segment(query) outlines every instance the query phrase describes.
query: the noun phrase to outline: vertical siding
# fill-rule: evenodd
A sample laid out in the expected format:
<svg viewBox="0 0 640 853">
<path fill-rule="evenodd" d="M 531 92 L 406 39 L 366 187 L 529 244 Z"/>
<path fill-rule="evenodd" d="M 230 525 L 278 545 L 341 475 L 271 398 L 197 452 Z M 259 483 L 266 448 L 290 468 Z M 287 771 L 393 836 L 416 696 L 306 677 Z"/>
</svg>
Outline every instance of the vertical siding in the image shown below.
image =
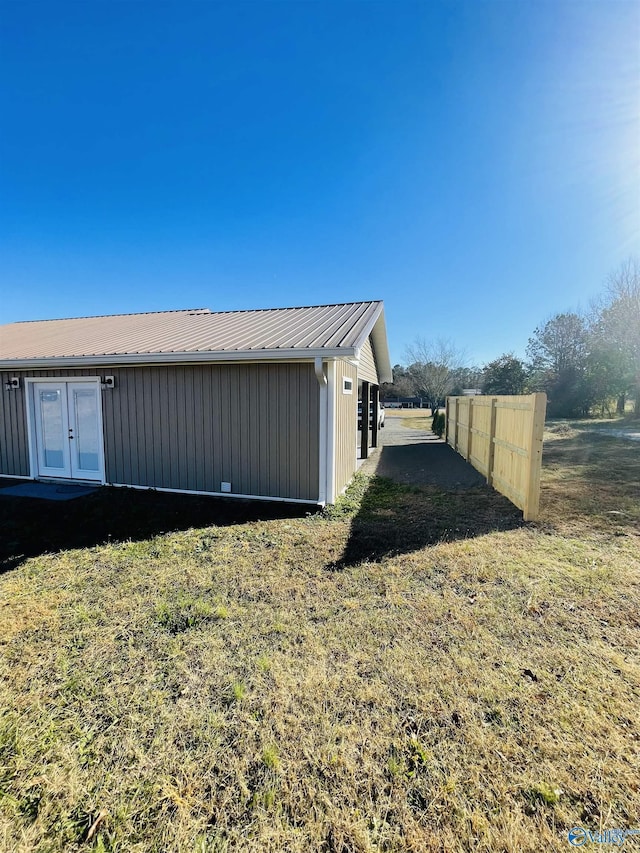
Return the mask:
<svg viewBox="0 0 640 853">
<path fill-rule="evenodd" d="M 25 390 L 22 383 L 19 390 L 5 390 L 5 385 L 11 376 L 20 375 L 14 372 L 10 373 L 0 373 L 0 474 L 18 476 L 29 476 L 29 467 L 26 422 L 25 401 Z"/>
<path fill-rule="evenodd" d="M 30 470 L 27 426 L 25 377 L 43 377 L 61 375 L 47 371 L 26 371 L 0 372 L 0 476 L 30 477 Z M 20 388 L 14 391 L 8 391 L 3 388 L 10 377 L 19 377 L 21 381 Z M 96 375 L 93 371 L 82 369 L 75 369 L 64 372 L 65 377 L 71 378 L 75 376 Z"/>
<path fill-rule="evenodd" d="M 369 337 L 361 349 L 360 358 L 360 362 L 358 370 L 359 379 L 378 385 L 379 385 L 379 380 L 375 357 L 370 337 Z"/>
<path fill-rule="evenodd" d="M 151 487 L 220 492 L 222 481 L 232 483 L 232 493 L 309 500 L 318 500 L 319 387 L 311 364 L 169 366 L 12 372 L 22 377 L 53 376 L 64 378 L 113 374 L 116 378 L 116 389 L 102 391 L 106 478 L 107 482 Z M 0 475 L 29 476 L 25 382 L 18 391 L 3 391 L 0 400 Z M 3 374 L 3 386 L 10 375 Z"/>
<path fill-rule="evenodd" d="M 335 401 L 336 423 L 335 450 L 335 475 L 336 493 L 340 494 L 352 479 L 356 469 L 357 409 L 358 394 L 357 389 L 358 369 L 354 366 L 345 361 L 338 361 L 336 373 Z M 352 394 L 343 394 L 343 376 L 352 379 Z"/>
</svg>

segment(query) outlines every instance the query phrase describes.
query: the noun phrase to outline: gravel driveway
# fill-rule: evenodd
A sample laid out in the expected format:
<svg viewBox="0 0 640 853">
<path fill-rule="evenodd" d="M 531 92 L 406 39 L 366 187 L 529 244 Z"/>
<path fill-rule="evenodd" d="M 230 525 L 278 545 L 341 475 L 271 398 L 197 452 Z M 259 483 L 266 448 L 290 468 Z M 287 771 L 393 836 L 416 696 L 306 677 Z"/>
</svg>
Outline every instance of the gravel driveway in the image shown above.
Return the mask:
<svg viewBox="0 0 640 853">
<path fill-rule="evenodd" d="M 485 484 L 485 478 L 442 440 L 438 439 L 432 432 L 404 426 L 401 417 L 387 415 L 384 428 L 378 434 L 381 446 L 370 458 L 363 463 L 362 470 L 405 484 L 424 485 L 435 485 L 447 489 L 466 488 Z"/>
</svg>

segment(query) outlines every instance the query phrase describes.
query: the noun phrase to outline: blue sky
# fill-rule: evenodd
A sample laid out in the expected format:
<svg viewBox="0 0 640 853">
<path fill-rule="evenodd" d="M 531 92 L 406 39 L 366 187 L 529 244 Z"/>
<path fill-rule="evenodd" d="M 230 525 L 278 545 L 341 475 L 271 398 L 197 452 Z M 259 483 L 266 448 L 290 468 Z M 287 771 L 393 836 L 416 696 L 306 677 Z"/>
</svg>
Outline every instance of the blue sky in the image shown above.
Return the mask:
<svg viewBox="0 0 640 853">
<path fill-rule="evenodd" d="M 130 2 L 5 2 L 0 3 L 0 321 L 207 306 L 216 310 L 376 299 L 385 301 L 392 362 L 403 361 L 405 345 L 418 337 L 450 337 L 467 350 L 471 362 L 480 364 L 512 349 L 521 355 L 535 326 L 555 312 L 587 304 L 602 288 L 607 275 L 640 249 L 640 6 L 634 2 L 544 2 L 476 0 L 472 2 Z"/>
</svg>

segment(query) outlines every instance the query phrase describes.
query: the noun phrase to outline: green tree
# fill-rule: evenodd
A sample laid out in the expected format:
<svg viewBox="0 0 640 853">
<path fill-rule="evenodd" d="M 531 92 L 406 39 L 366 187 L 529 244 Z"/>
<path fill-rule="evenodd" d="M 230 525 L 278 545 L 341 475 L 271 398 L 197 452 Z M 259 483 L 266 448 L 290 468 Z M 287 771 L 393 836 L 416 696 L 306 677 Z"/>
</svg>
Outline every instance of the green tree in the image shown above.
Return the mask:
<svg viewBox="0 0 640 853">
<path fill-rule="evenodd" d="M 530 379 L 532 388 L 546 391 L 549 400 L 548 411 L 553 416 L 574 417 L 587 415 L 593 402 L 593 394 L 588 381 L 587 367 L 589 335 L 586 320 L 578 314 L 569 312 L 558 314 L 536 329 L 527 346 L 527 353 L 530 359 Z"/>
<path fill-rule="evenodd" d="M 449 393 L 458 396 L 462 395 L 463 391 L 467 389 L 481 389 L 482 370 L 479 367 L 473 366 L 471 367 L 462 367 L 454 370 L 452 378 L 453 382 L 453 387 Z"/>
<path fill-rule="evenodd" d="M 393 378 L 393 383 L 385 383 L 381 386 L 380 393 L 381 399 L 386 400 L 390 400 L 400 397 L 410 397 L 414 395 L 414 384 L 412 379 L 408 374 L 406 368 L 399 364 L 397 364 L 392 368 Z"/>
<path fill-rule="evenodd" d="M 609 279 L 606 294 L 597 310 L 592 326 L 593 349 L 605 364 L 612 365 L 611 374 L 615 380 L 612 384 L 611 393 L 616 395 L 623 401 L 627 394 L 632 395 L 635 401 L 635 414 L 640 417 L 640 263 L 635 259 L 631 259 L 625 263 Z"/>
<path fill-rule="evenodd" d="M 601 416 L 611 413 L 612 406 L 617 403 L 618 411 L 623 413 L 629 384 L 625 374 L 623 360 L 615 348 L 601 345 L 594 336 L 587 359 L 586 378 L 593 404 Z"/>
<path fill-rule="evenodd" d="M 525 392 L 527 377 L 527 371 L 523 362 L 511 353 L 503 355 L 486 365 L 483 370 L 482 379 L 482 389 L 484 394 L 499 395 L 517 395 Z"/>
</svg>

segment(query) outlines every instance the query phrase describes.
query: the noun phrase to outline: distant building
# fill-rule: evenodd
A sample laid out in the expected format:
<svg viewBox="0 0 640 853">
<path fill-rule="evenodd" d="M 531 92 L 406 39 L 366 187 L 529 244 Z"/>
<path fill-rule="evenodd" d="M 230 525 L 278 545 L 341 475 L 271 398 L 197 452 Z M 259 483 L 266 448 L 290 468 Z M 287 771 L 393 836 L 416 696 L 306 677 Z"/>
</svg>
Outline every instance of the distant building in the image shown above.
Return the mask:
<svg viewBox="0 0 640 853">
<path fill-rule="evenodd" d="M 426 398 L 418 397 L 403 397 L 392 396 L 388 397 L 385 397 L 382 401 L 384 407 L 389 408 L 429 408 L 429 403 Z"/>
</svg>

